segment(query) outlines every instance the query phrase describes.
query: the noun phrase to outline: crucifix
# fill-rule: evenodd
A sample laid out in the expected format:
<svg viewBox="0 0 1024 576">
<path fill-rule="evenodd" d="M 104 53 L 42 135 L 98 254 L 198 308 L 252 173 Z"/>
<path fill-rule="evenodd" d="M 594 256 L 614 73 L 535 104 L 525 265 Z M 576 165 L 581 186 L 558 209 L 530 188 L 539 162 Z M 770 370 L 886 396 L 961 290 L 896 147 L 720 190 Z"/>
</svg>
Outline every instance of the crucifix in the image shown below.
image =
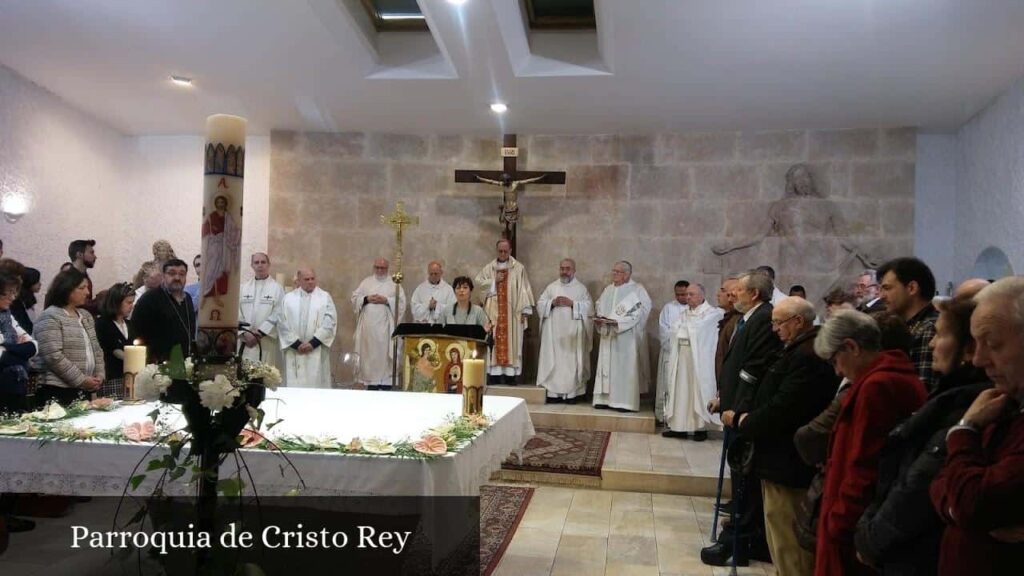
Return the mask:
<svg viewBox="0 0 1024 576">
<path fill-rule="evenodd" d="M 517 169 L 518 152 L 516 134 L 505 134 L 501 151 L 503 159 L 503 170 L 455 170 L 455 183 L 480 183 L 502 187 L 502 202 L 500 209 L 499 222 L 504 225 L 503 237 L 510 242 L 512 255 L 516 256 L 516 225 L 519 214 L 517 195 L 521 187 L 529 183 L 544 184 L 565 184 L 566 172 L 544 171 L 521 171 Z"/>
</svg>

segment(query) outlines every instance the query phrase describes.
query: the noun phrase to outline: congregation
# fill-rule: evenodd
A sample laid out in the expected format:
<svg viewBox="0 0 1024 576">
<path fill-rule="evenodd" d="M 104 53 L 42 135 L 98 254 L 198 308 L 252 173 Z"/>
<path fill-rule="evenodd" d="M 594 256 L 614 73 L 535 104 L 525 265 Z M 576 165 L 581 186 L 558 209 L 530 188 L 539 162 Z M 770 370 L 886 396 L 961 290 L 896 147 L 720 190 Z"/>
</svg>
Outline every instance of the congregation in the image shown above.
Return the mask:
<svg viewBox="0 0 1024 576">
<path fill-rule="evenodd" d="M 525 265 L 512 256 L 509 241 L 498 240 L 495 258 L 472 279 L 464 275 L 447 284 L 442 263 L 434 260 L 409 301 L 389 274 L 390 262 L 380 257 L 349 299 L 355 316 L 356 381 L 368 389 L 392 389 L 391 334 L 410 308 L 413 323 L 478 324 L 489 334 L 488 372 L 491 384 L 515 384 L 523 378 L 524 333 L 530 315 L 539 315 L 541 331 L 537 384 L 546 390 L 548 402 L 574 403 L 591 392 L 593 408 L 636 412 L 652 376 L 655 413 L 666 437 L 704 441 L 710 432 L 724 430 L 734 498 L 720 507 L 727 518 L 716 543 L 702 550 L 702 561 L 715 566 L 758 559 L 774 562 L 777 574 L 920 574 L 1009 573 L 1021 558 L 1024 535 L 1021 462 L 1024 457 L 1024 415 L 1021 382 L 1024 365 L 1024 279 L 966 280 L 951 297 L 937 297 L 933 272 L 919 258 L 896 258 L 825 295 L 822 318 L 799 285 L 782 294 L 768 265 L 724 278 L 712 305 L 703 285 L 682 280 L 674 285 L 675 298 L 662 307 L 658 320 L 659 358 L 653 375 L 647 361 L 646 323 L 653 307 L 646 288 L 632 279 L 634 267 L 623 259 L 611 265 L 611 282 L 595 302 L 577 276 L 575 260 L 563 258 L 556 277 L 535 300 Z M 188 355 L 194 343 L 206 283 L 187 284 L 189 267 L 164 240 L 153 245 L 154 260 L 143 264 L 133 283 L 119 283 L 94 294 L 89 272 L 96 262 L 95 241 L 78 239 L 69 245 L 69 264 L 51 280 L 40 310 L 35 296 L 43 286 L 39 271 L 9 258 L 0 259 L 0 412 L 15 413 L 29 409 L 29 374 L 37 374 L 32 403 L 68 403 L 82 396 L 120 396 L 125 345 L 138 338 L 147 344 L 150 362 L 162 362 L 177 345 Z M 300 269 L 287 289 L 270 276 L 271 257 L 257 252 L 249 259 L 254 275 L 241 288 L 239 354 L 280 366 L 287 386 L 332 388 L 330 351 L 339 323 L 333 297 L 319 287 L 314 269 Z M 31 529 L 31 521 L 7 516 L 10 530 Z M 596 364 L 590 365 L 595 333 L 598 347 Z M 198 255 L 191 264 L 197 277 L 202 264 Z"/>
</svg>

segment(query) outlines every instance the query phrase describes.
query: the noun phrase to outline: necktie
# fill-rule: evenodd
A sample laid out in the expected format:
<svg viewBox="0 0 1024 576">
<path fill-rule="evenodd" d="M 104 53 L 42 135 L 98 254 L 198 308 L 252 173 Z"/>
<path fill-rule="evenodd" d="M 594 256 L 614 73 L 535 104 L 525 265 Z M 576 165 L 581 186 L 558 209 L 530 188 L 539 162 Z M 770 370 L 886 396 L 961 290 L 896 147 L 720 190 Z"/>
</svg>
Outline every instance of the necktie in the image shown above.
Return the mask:
<svg viewBox="0 0 1024 576">
<path fill-rule="evenodd" d="M 746 319 L 741 316 L 736 325 L 736 327 L 730 339 L 730 344 L 737 337 L 739 333 L 745 325 Z"/>
</svg>

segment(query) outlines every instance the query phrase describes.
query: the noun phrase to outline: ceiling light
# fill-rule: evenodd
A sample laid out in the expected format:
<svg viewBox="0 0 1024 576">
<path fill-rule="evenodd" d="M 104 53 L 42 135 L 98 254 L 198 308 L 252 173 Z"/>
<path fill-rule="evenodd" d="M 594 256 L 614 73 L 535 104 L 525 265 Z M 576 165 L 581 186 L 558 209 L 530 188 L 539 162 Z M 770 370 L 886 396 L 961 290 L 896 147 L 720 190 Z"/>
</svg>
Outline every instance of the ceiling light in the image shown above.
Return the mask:
<svg viewBox="0 0 1024 576">
<path fill-rule="evenodd" d="M 181 86 L 190 87 L 192 86 L 192 79 L 187 77 L 176 75 L 171 75 L 170 80 L 177 85 Z"/>
<path fill-rule="evenodd" d="M 466 2 L 466 0 L 448 0 L 449 3 L 453 5 L 460 6 Z"/>
<path fill-rule="evenodd" d="M 494 103 L 490 105 L 491 111 L 498 114 L 502 114 L 506 112 L 508 108 L 506 104 L 502 103 Z"/>
<path fill-rule="evenodd" d="M 421 14 L 407 13 L 389 13 L 380 15 L 381 20 L 390 21 L 419 20 L 425 20 L 425 16 Z"/>
</svg>

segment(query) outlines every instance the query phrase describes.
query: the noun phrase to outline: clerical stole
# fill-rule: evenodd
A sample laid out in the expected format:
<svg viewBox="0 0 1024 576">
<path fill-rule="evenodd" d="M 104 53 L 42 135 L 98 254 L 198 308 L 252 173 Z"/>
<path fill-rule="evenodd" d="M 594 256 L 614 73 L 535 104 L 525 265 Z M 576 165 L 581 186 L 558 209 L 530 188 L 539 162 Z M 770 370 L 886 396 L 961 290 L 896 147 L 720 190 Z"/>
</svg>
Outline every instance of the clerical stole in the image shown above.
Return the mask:
<svg viewBox="0 0 1024 576">
<path fill-rule="evenodd" d="M 499 304 L 498 307 L 497 321 L 494 331 L 496 364 L 499 366 L 506 366 L 512 364 L 509 359 L 509 327 L 508 284 L 509 286 L 508 275 L 506 279 L 497 283 L 496 292 Z"/>
</svg>

